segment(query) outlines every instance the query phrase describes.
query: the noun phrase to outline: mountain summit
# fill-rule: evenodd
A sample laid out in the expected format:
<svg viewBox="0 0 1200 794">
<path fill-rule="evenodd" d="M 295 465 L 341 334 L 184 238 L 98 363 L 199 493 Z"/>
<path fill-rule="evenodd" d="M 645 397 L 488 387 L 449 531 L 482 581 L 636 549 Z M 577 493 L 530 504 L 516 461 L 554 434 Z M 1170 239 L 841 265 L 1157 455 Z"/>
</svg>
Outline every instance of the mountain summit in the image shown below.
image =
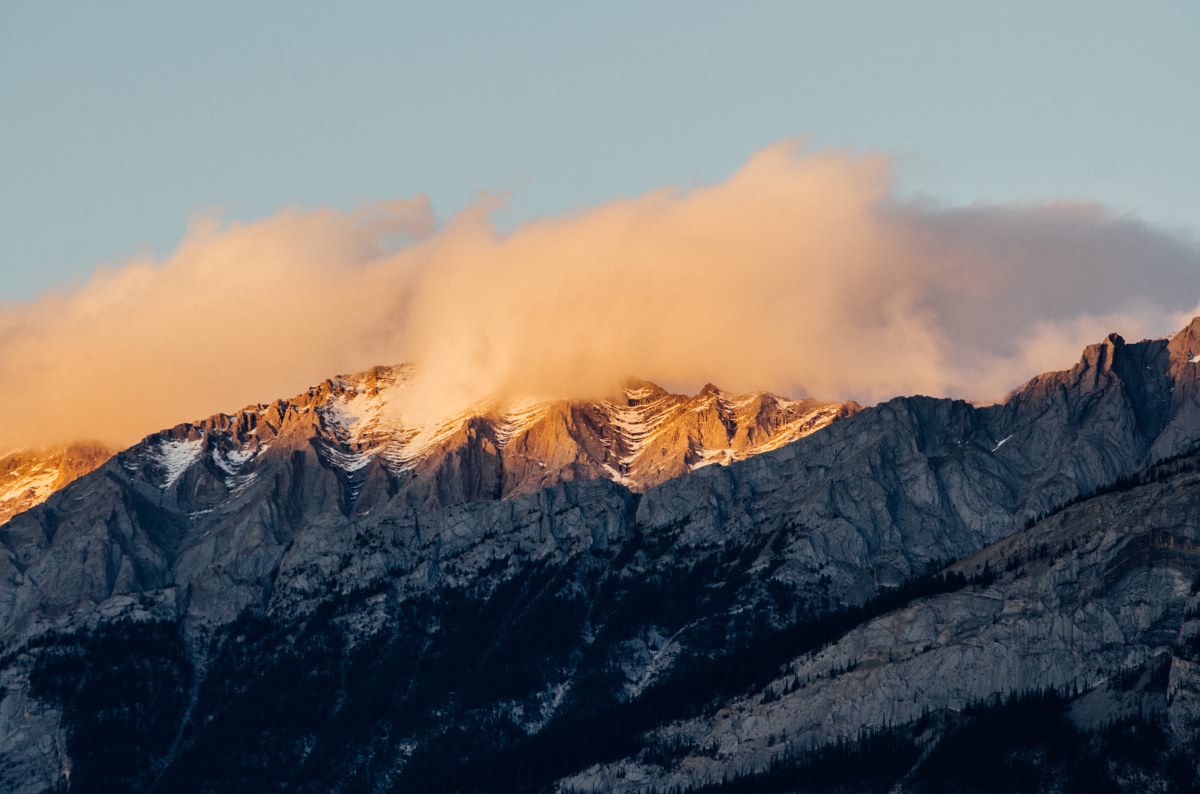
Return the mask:
<svg viewBox="0 0 1200 794">
<path fill-rule="evenodd" d="M 564 481 L 608 478 L 638 491 L 704 466 L 728 463 L 778 448 L 860 410 L 858 404 L 786 399 L 769 393 L 731 394 L 709 384 L 695 398 L 672 394 L 649 382 L 632 380 L 619 401 L 491 400 L 424 422 L 408 421 L 402 407 L 404 394 L 418 376 L 413 366 L 394 366 L 330 379 L 291 399 L 249 407 L 234 414 L 219 414 L 152 435 L 121 454 L 124 468 L 185 502 L 197 500 L 211 507 L 213 498 L 241 496 L 261 474 L 296 450 L 308 450 L 339 484 L 338 499 L 347 512 L 356 507 L 365 510 L 396 497 L 426 507 L 490 498 L 509 498 Z M 114 453 L 100 444 L 76 444 L 47 450 L 25 450 L 0 458 L 0 523 L 48 499 L 51 494 L 107 461 Z"/>
<path fill-rule="evenodd" d="M 310 471 L 324 471 L 321 500 L 336 502 L 344 514 L 366 513 L 395 499 L 428 509 L 482 499 L 508 499 L 566 481 L 608 479 L 639 491 L 710 464 L 726 464 L 781 447 L 860 410 L 857 404 L 785 399 L 769 394 L 730 394 L 710 385 L 695 397 L 676 396 L 648 382 L 631 382 L 620 401 L 486 401 L 426 422 L 409 421 L 403 410 L 405 393 L 419 376 L 412 366 L 378 367 L 363 373 L 330 379 L 296 397 L 176 427 L 151 436 L 118 457 L 124 470 L 170 494 L 166 498 L 202 511 L 259 492 L 255 481 L 274 481 L 273 467 L 291 467 L 296 453 L 311 458 Z"/>
</svg>

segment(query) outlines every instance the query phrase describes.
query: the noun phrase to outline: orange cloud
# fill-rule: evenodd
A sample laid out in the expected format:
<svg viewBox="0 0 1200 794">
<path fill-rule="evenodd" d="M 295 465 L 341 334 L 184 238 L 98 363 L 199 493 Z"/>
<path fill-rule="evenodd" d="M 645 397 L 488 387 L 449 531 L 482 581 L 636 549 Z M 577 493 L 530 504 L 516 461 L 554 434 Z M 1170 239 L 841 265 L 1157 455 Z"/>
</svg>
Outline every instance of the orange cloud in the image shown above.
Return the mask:
<svg viewBox="0 0 1200 794">
<path fill-rule="evenodd" d="M 492 224 L 487 205 L 470 209 L 438 229 L 425 199 L 384 203 L 356 213 L 285 213 L 257 224 L 197 225 L 170 259 L 99 271 L 79 290 L 55 293 L 0 313 L 0 447 L 90 438 L 125 444 L 161 427 L 293 393 L 330 375 L 383 363 L 418 362 L 423 372 L 406 410 L 424 414 L 492 395 L 598 396 L 633 374 L 684 389 L 712 381 L 726 388 L 873 401 L 908 392 L 993 399 L 1036 372 L 1070 365 L 1082 346 L 1115 329 L 1133 338 L 1163 334 L 1183 324 L 1200 298 L 1200 252 L 1186 241 L 1090 205 L 943 207 L 896 198 L 886 158 L 799 152 L 793 143 L 768 147 L 723 184 L 688 191 L 663 189 L 566 218 L 540 220 L 503 235 Z"/>
</svg>

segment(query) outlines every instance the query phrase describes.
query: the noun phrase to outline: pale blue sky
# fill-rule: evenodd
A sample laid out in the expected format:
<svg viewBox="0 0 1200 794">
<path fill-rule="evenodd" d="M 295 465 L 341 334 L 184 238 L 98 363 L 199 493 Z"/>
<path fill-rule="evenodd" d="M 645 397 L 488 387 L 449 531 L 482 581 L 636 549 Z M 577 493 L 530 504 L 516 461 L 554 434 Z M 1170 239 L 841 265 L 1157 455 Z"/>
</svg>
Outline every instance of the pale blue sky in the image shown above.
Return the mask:
<svg viewBox="0 0 1200 794">
<path fill-rule="evenodd" d="M 179 242 L 190 216 L 203 210 L 250 221 L 289 206 L 351 208 L 365 201 L 427 193 L 442 217 L 462 207 L 481 189 L 513 192 L 504 222 L 570 211 L 665 184 L 694 184 L 722 180 L 759 148 L 783 138 L 807 134 L 816 145 L 895 154 L 903 189 L 954 202 L 1092 199 L 1194 235 L 1200 221 L 1200 2 L 1173 2 L 553 2 L 473 3 L 23 2 L 0 0 L 0 301 L 27 299 L 52 286 L 80 281 L 99 263 L 117 263 L 142 250 L 166 255 Z"/>
</svg>

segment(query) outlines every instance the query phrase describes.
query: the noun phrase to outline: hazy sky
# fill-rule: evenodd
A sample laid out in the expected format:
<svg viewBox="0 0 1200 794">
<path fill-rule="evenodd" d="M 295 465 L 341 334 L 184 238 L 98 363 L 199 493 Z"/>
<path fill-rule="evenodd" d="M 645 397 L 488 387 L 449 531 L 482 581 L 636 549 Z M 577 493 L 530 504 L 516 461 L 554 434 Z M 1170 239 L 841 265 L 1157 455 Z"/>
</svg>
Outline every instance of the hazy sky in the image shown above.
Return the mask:
<svg viewBox="0 0 1200 794">
<path fill-rule="evenodd" d="M 480 189 L 512 193 L 501 223 L 566 213 L 663 185 L 687 186 L 724 181 L 755 152 L 777 140 L 807 134 L 816 146 L 889 153 L 897 158 L 899 189 L 954 203 L 1086 199 L 1194 234 L 1200 226 L 1200 4 L 1192 2 L 607 2 L 603 3 L 25 2 L 2 0 L 0 4 L 0 301 L 27 300 L 52 285 L 78 284 L 98 263 L 120 264 L 141 251 L 167 256 L 183 238 L 190 216 L 217 210 L 225 219 L 257 220 L 286 207 L 352 209 L 368 201 L 426 194 L 439 218 L 469 205 Z"/>
</svg>

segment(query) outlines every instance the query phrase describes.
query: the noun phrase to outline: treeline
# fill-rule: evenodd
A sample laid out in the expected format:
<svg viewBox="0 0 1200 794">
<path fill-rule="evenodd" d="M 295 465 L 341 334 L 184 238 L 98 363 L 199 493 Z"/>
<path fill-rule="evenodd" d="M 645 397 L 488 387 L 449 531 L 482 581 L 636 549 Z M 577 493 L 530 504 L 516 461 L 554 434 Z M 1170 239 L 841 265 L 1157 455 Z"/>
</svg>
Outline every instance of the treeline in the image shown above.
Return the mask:
<svg viewBox="0 0 1200 794">
<path fill-rule="evenodd" d="M 1107 494 L 1125 492 L 1144 485 L 1155 483 L 1180 474 L 1194 472 L 1200 469 L 1200 462 L 1195 458 L 1200 448 L 1194 447 L 1187 451 L 1156 462 L 1147 470 L 1118 478 L 1110 483 L 1099 486 L 1086 493 L 1078 495 L 1031 517 L 1025 522 L 1025 529 L 1029 529 L 1038 523 L 1062 512 L 1072 506 Z"/>
<path fill-rule="evenodd" d="M 960 715 L 944 714 L 945 723 L 927 732 L 934 719 L 929 714 L 910 725 L 887 728 L 822 748 L 784 754 L 773 761 L 767 769 L 740 774 L 725 774 L 720 781 L 707 781 L 687 786 L 643 789 L 640 794 L 816 794 L 820 792 L 879 792 L 892 790 L 903 778 L 903 790 L 912 794 L 998 794 L 1016 791 L 1073 794 L 1119 794 L 1122 780 L 1139 779 L 1144 787 L 1154 780 L 1176 794 L 1194 794 L 1200 790 L 1193 754 L 1169 748 L 1163 715 L 1137 715 L 1109 721 L 1093 732 L 1079 729 L 1067 714 L 1071 698 L 1067 690 L 1048 689 L 972 703 Z"/>
<path fill-rule="evenodd" d="M 146 790 L 150 787 L 157 763 L 165 757 L 176 735 L 186 705 L 193 671 L 176 623 L 152 621 L 107 623 L 93 632 L 45 635 L 32 646 L 39 649 L 28 680 L 33 696 L 61 707 L 71 765 L 70 793 Z"/>
<path fill-rule="evenodd" d="M 959 590 L 971 584 L 986 585 L 994 579 L 994 573 L 988 568 L 970 578 L 959 572 L 931 573 L 881 593 L 861 605 L 847 607 L 780 629 L 767 631 L 734 650 L 714 658 L 696 657 L 680 660 L 671 674 L 632 701 L 610 702 L 599 707 L 564 709 L 542 730 L 514 743 L 464 760 L 459 741 L 438 747 L 435 743 L 412 761 L 396 790 L 441 792 L 474 791 L 505 792 L 539 792 L 559 779 L 597 763 L 611 762 L 650 749 L 642 734 L 659 725 L 709 712 L 730 698 L 759 691 L 781 675 L 785 663 L 837 641 L 855 627 L 920 599 Z"/>
<path fill-rule="evenodd" d="M 866 794 L 889 791 L 898 779 L 916 763 L 922 750 L 909 729 L 883 729 L 875 732 L 864 732 L 854 739 L 841 738 L 837 741 L 819 748 L 789 752 L 775 758 L 766 770 L 739 774 L 723 772 L 719 781 L 709 781 L 689 786 L 675 786 L 662 789 L 652 787 L 639 794 L 786 794 L 793 792 L 851 791 Z"/>
<path fill-rule="evenodd" d="M 1158 779 L 1166 783 L 1169 791 L 1185 794 L 1200 791 L 1200 782 L 1195 778 L 1194 761 L 1187 753 L 1171 752 L 1162 714 L 1140 714 L 1109 721 L 1093 732 L 1080 729 L 1070 717 L 1071 691 L 1050 689 L 972 704 L 944 733 L 907 782 L 906 789 L 916 794 L 973 794 L 977 792 L 1060 791 L 1064 794 L 1117 794 L 1123 790 L 1121 779 Z"/>
</svg>

